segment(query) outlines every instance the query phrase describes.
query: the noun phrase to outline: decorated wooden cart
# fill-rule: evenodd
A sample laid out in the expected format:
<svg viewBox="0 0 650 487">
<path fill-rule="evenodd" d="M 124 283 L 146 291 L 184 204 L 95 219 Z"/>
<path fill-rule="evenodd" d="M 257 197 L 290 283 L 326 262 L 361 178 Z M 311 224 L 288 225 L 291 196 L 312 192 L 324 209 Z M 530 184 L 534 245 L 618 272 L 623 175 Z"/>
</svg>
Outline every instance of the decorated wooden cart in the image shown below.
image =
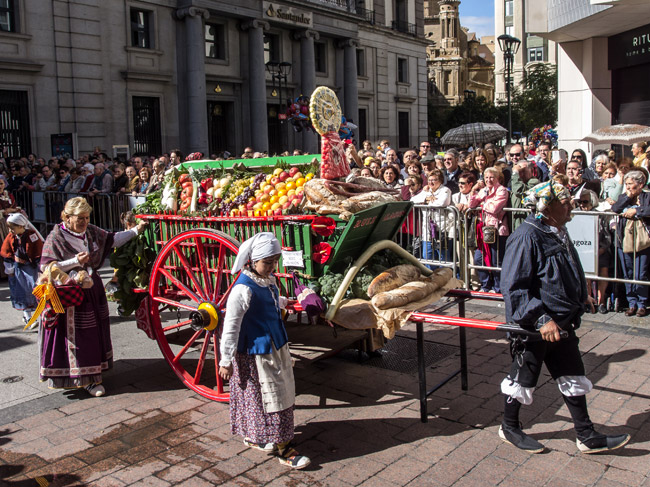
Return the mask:
<svg viewBox="0 0 650 487">
<path fill-rule="evenodd" d="M 392 241 L 412 206 L 410 202 L 395 202 L 380 205 L 356 214 L 348 221 L 333 219 L 335 226 L 333 234 L 324 238 L 314 231 L 314 223 L 319 221 L 317 215 L 258 217 L 220 217 L 214 216 L 194 217 L 171 214 L 149 214 L 137 216 L 149 222 L 148 238 L 157 255 L 151 273 L 147 297 L 136 314 L 139 325 L 157 342 L 165 359 L 186 386 L 207 398 L 219 401 L 228 401 L 228 395 L 217 373 L 219 357 L 219 339 L 227 296 L 236 278 L 231 271 L 240 243 L 259 232 L 273 232 L 282 244 L 283 253 L 277 272 L 281 293 L 290 299 L 294 298 L 292 270 L 307 279 L 322 276 L 331 269 L 344 265 L 350 269 L 325 317 L 332 317 L 357 270 L 377 251 L 388 248 L 419 266 L 418 260 Z M 322 264 L 316 254 L 323 245 L 331 247 L 329 258 Z M 300 312 L 299 304 L 293 302 L 290 310 Z"/>
</svg>

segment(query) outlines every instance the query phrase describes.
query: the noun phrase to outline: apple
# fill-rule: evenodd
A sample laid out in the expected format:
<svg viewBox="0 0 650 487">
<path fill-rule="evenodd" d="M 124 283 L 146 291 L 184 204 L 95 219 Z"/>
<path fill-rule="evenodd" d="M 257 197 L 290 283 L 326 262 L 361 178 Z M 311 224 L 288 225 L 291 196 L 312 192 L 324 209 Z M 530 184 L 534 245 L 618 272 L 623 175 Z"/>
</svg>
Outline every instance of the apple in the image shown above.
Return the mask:
<svg viewBox="0 0 650 487">
<path fill-rule="evenodd" d="M 270 209 L 273 210 L 275 210 L 281 207 L 281 205 L 280 204 L 276 202 L 277 203 L 273 203 Z"/>
<path fill-rule="evenodd" d="M 276 216 L 282 216 L 282 209 L 280 208 L 273 210 L 273 214 Z"/>
<path fill-rule="evenodd" d="M 294 180 L 295 181 L 299 179 L 299 178 L 303 178 L 304 177 L 302 173 L 301 172 L 297 172 L 294 176 L 292 176 Z"/>
<path fill-rule="evenodd" d="M 262 207 L 263 202 L 259 202 L 257 203 L 253 206 L 254 211 L 255 210 L 260 210 Z"/>
<path fill-rule="evenodd" d="M 282 197 L 281 195 L 277 201 L 278 203 L 283 204 L 287 202 L 288 200 L 288 196 L 284 195 Z"/>
<path fill-rule="evenodd" d="M 276 189 L 272 189 L 269 193 L 270 196 L 273 196 L 277 194 L 278 192 L 278 190 Z"/>
<path fill-rule="evenodd" d="M 289 173 L 290 177 L 294 177 L 295 175 L 295 174 L 299 172 L 299 168 L 294 166 L 290 168 Z"/>
<path fill-rule="evenodd" d="M 278 176 L 278 177 L 280 181 L 284 181 L 288 178 L 290 177 L 289 173 L 285 171 L 282 171 Z"/>
<path fill-rule="evenodd" d="M 287 191 L 287 196 L 291 197 L 295 195 L 296 194 L 296 190 L 294 189 L 290 190 Z"/>
<path fill-rule="evenodd" d="M 273 173 L 273 176 L 277 176 L 283 172 L 284 170 L 281 168 L 276 168 Z"/>
<path fill-rule="evenodd" d="M 287 202 L 282 205 L 282 209 L 287 209 L 291 206 L 291 202 Z"/>
<path fill-rule="evenodd" d="M 270 181 L 270 183 L 272 186 L 276 186 L 280 181 L 278 177 L 272 177 Z"/>
<path fill-rule="evenodd" d="M 254 202 L 248 202 L 246 205 L 247 210 L 252 210 L 256 203 Z"/>
<path fill-rule="evenodd" d="M 267 185 L 264 189 L 263 193 L 268 195 L 272 190 L 273 192 L 274 188 L 272 185 Z"/>
<path fill-rule="evenodd" d="M 275 186 L 275 190 L 277 191 L 282 190 L 286 188 L 286 184 L 283 182 L 278 182 Z"/>
<path fill-rule="evenodd" d="M 269 183 L 273 176 L 272 175 L 268 175 L 266 178 L 265 182 L 268 183 Z"/>
</svg>

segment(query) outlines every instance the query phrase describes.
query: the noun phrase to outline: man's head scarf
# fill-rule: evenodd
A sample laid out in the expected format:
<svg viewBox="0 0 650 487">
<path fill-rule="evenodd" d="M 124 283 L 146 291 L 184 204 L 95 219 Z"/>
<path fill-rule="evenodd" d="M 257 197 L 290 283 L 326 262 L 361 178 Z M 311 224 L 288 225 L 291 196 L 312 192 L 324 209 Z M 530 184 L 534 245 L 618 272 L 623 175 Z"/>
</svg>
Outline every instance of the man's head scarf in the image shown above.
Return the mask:
<svg viewBox="0 0 650 487">
<path fill-rule="evenodd" d="M 45 241 L 43 237 L 40 233 L 26 217 L 21 213 L 17 212 L 15 213 L 11 213 L 7 218 L 7 223 L 9 223 L 30 229 L 34 231 L 36 235 L 40 238 L 41 241 Z"/>
<path fill-rule="evenodd" d="M 535 217 L 540 220 L 543 216 L 543 212 L 553 201 L 557 199 L 559 200 L 570 199 L 570 193 L 568 189 L 559 183 L 553 180 L 551 180 L 537 185 L 527 192 L 527 194 L 523 201 L 524 205 L 535 210 Z"/>
<path fill-rule="evenodd" d="M 262 259 L 276 255 L 281 254 L 281 247 L 279 242 L 273 233 L 269 232 L 263 232 L 257 234 L 244 242 L 240 247 L 233 267 L 231 272 L 235 273 L 242 269 L 247 262 L 255 262 Z"/>
</svg>

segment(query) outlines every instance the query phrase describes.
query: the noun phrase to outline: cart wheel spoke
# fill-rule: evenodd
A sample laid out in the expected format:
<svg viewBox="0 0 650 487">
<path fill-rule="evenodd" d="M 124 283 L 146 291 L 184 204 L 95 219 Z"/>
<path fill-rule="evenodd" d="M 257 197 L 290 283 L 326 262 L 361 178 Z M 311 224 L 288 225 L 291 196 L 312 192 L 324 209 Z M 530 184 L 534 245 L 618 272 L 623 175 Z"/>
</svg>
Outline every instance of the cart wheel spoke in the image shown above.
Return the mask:
<svg viewBox="0 0 650 487">
<path fill-rule="evenodd" d="M 197 293 L 199 293 L 202 300 L 207 300 L 207 298 L 204 294 L 201 285 L 197 279 L 186 257 L 176 245 L 173 248 L 188 276 L 194 285 Z"/>
<path fill-rule="evenodd" d="M 219 249 L 216 270 L 216 279 L 214 291 L 212 295 L 212 302 L 217 302 L 217 294 L 221 286 L 221 281 L 223 272 L 223 268 L 225 259 L 225 249 L 222 245 Z"/>
<path fill-rule="evenodd" d="M 158 296 L 154 296 L 153 299 L 154 301 L 165 304 L 169 306 L 190 310 L 192 311 L 197 310 L 197 307 L 169 299 Z"/>
<path fill-rule="evenodd" d="M 216 389 L 219 394 L 223 394 L 224 390 L 224 384 L 223 380 L 219 374 L 219 369 L 220 353 L 218 340 L 217 333 L 214 333 L 212 337 L 213 341 L 214 351 L 215 351 L 214 356 L 214 361 L 216 377 Z"/>
<path fill-rule="evenodd" d="M 166 332 L 174 330 L 188 325 L 191 324 L 192 320 L 186 320 L 180 322 L 176 324 L 165 327 L 162 328 L 163 332 Z"/>
<path fill-rule="evenodd" d="M 204 245 L 203 240 L 199 237 L 195 237 L 194 239 L 197 250 L 197 255 L 201 272 L 205 286 L 205 295 L 209 296 L 213 295 L 212 288 L 212 282 L 210 277 L 206 260 L 206 254 Z"/>
<path fill-rule="evenodd" d="M 210 345 L 211 340 L 213 333 L 211 332 L 207 332 L 205 338 L 201 351 L 193 381 L 195 385 L 199 383 L 204 366 L 207 351 Z"/>
<path fill-rule="evenodd" d="M 179 280 L 175 277 L 167 270 L 161 268 L 160 273 L 162 274 L 187 295 L 190 298 L 194 301 L 198 303 L 202 302 L 202 299 L 195 293 Z"/>
<path fill-rule="evenodd" d="M 195 332 L 190 339 L 175 356 L 173 360 L 173 362 L 178 362 L 187 351 L 194 343 L 201 334 L 206 332 L 202 329 Z"/>
<path fill-rule="evenodd" d="M 230 292 L 236 283 L 236 279 L 233 279 L 232 283 L 231 283 L 226 291 L 221 297 L 217 303 L 217 305 L 216 305 L 218 309 L 222 309 L 225 305 Z"/>
</svg>

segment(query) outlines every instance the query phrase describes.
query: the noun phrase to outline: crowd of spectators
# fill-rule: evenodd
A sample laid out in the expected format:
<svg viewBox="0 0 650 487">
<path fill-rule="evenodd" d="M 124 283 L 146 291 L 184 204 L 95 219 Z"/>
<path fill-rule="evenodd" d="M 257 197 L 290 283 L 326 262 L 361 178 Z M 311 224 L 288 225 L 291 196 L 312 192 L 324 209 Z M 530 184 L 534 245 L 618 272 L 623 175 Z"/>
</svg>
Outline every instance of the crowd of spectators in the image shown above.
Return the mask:
<svg viewBox="0 0 650 487">
<path fill-rule="evenodd" d="M 184 161 L 183 154 L 177 149 L 159 157 L 135 156 L 126 161 L 119 159 L 111 159 L 103 152 L 99 151 L 76 158 L 51 157 L 48 161 L 33 154 L 15 159 L 0 156 L 0 179 L 4 179 L 8 192 L 25 191 L 49 191 L 70 193 L 107 194 L 116 193 L 137 196 L 145 195 L 159 188 L 163 180 L 165 171 L 170 167 Z"/>
<path fill-rule="evenodd" d="M 418 257 L 427 260 L 451 261 L 454 237 L 458 243 L 456 250 L 457 259 L 463 260 L 464 246 L 471 248 L 470 261 L 478 267 L 500 267 L 507 238 L 526 218 L 527 212 L 505 211 L 509 209 L 523 209 L 526 193 L 538 184 L 553 179 L 569 189 L 576 211 L 609 212 L 609 216 L 599 217 L 597 274 L 602 277 L 618 276 L 628 280 L 647 281 L 650 273 L 650 249 L 623 253 L 623 241 L 627 222 L 640 218 L 650 230 L 650 192 L 646 192 L 650 162 L 650 150 L 644 142 L 632 145 L 633 158 L 616 156 L 614 151 L 597 150 L 590 161 L 582 149 L 569 152 L 553 146 L 551 142 L 507 145 L 502 149 L 492 144 L 466 150 L 450 149 L 441 153 L 433 151 L 429 142 L 423 141 L 418 149 L 399 152 L 392 148 L 389 140 L 382 140 L 376 148 L 366 140 L 358 150 L 348 145 L 348 157 L 354 164 L 353 174 L 379 179 L 387 188 L 399 189 L 402 199 L 414 202 L 421 209 L 404 226 L 402 236 L 405 242 Z M 645 316 L 649 286 L 628 284 L 618 297 L 608 300 L 616 290 L 605 281 L 590 282 L 599 312 L 606 313 L 614 307 L 615 299 L 620 299 L 621 309 L 627 303 L 627 315 Z M 500 272 L 488 270 L 480 270 L 472 275 L 472 287 L 487 292 L 500 292 Z M 465 232 L 447 209 L 453 207 L 463 215 L 471 227 Z M 621 214 L 618 219 L 612 218 L 611 212 Z"/>
<path fill-rule="evenodd" d="M 608 247 L 599 249 L 598 275 L 610 276 L 616 261 L 623 266 L 617 275 L 634 280 L 647 280 L 650 266 L 650 249 L 635 252 L 632 257 L 622 252 L 622 235 L 625 229 L 620 222 L 650 216 L 648 193 L 635 194 L 632 186 L 637 183 L 642 189 L 647 187 L 650 150 L 643 142 L 632 146 L 632 158 L 617 158 L 614 151 L 596 151 L 590 161 L 580 148 L 569 153 L 548 142 L 506 145 L 503 149 L 493 144 L 464 150 L 450 149 L 443 152 L 434 149 L 428 141 L 422 141 L 419 147 L 402 152 L 392 148 L 389 140 L 382 140 L 376 145 L 366 139 L 357 149 L 352 143 L 345 147 L 354 174 L 377 179 L 388 188 L 398 190 L 402 198 L 427 208 L 426 219 L 407 222 L 403 236 L 415 254 L 424 259 L 452 261 L 453 241 L 457 241 L 456 255 L 461 259 L 465 245 L 472 249 L 469 262 L 480 267 L 499 267 L 508 235 L 524 222 L 527 213 L 506 211 L 507 207 L 521 210 L 526 192 L 539 183 L 554 179 L 568 188 L 578 210 L 614 211 L 621 214 L 618 233 L 612 218 L 599 234 Z M 9 195 L 18 191 L 56 191 L 68 193 L 145 195 L 160 188 L 167 169 L 186 160 L 179 149 L 157 157 L 136 156 L 127 161 L 111 159 L 98 148 L 94 153 L 76 159 L 51 157 L 48 161 L 33 154 L 19 159 L 0 158 L 0 174 Z M 500 272 L 484 269 L 472 273 L 472 286 L 483 291 L 500 292 Z M 633 313 L 644 316 L 649 287 L 629 285 L 625 296 Z M 464 233 L 445 209 L 452 207 L 460 213 L 468 212 L 471 228 Z M 607 312 L 607 287 L 601 283 L 593 288 L 601 312 Z M 247 146 L 239 157 L 243 159 L 268 156 Z M 236 159 L 234 155 L 226 152 L 210 159 Z M 302 155 L 300 149 L 280 155 Z"/>
</svg>

